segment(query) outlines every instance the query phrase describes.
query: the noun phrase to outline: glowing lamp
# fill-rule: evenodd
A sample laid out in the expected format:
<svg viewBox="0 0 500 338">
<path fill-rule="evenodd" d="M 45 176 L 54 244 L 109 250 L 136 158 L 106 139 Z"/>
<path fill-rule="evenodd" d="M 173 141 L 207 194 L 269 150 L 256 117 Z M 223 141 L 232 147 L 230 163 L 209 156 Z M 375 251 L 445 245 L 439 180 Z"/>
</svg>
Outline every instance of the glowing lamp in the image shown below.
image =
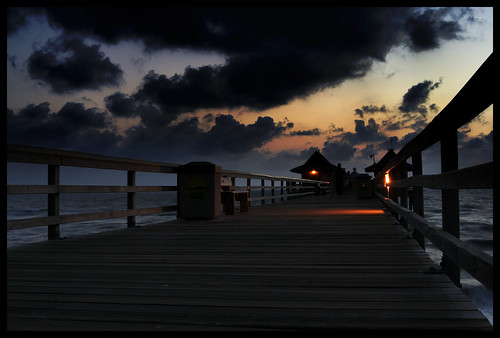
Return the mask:
<svg viewBox="0 0 500 338">
<path fill-rule="evenodd" d="M 313 175 L 315 175 L 319 173 L 315 170 L 313 170 L 309 173 Z"/>
<path fill-rule="evenodd" d="M 389 184 L 390 182 L 389 173 L 386 173 L 385 176 L 385 184 L 387 191 L 387 196 L 389 199 L 389 194 L 390 188 Z"/>
</svg>

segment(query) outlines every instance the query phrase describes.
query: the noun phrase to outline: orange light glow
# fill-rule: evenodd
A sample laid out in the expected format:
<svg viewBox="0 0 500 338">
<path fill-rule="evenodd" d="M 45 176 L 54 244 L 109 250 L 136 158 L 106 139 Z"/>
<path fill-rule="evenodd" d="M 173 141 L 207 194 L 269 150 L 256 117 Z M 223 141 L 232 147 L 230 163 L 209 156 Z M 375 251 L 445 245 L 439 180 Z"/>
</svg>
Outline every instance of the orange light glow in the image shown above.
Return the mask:
<svg viewBox="0 0 500 338">
<path fill-rule="evenodd" d="M 385 176 L 385 183 L 388 184 L 390 183 L 389 174 L 390 173 L 386 173 Z"/>
<path fill-rule="evenodd" d="M 344 215 L 380 215 L 385 213 L 384 210 L 378 209 L 318 209 L 320 210 L 316 210 L 308 211 L 307 214 L 319 215 L 323 216 Z"/>
<path fill-rule="evenodd" d="M 315 175 L 319 173 L 315 170 L 313 170 L 309 173 L 313 175 Z"/>
</svg>

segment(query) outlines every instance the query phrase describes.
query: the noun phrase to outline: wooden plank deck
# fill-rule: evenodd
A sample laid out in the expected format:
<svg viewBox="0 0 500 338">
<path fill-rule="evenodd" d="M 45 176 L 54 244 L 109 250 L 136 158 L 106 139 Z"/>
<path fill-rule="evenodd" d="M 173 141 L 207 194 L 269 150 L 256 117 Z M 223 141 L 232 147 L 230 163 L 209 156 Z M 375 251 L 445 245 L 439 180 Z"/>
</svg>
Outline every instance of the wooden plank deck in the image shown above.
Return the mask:
<svg viewBox="0 0 500 338">
<path fill-rule="evenodd" d="M 426 273 L 434 265 L 428 256 L 406 232 L 382 207 L 376 199 L 358 200 L 351 196 L 317 196 L 278 204 L 252 207 L 247 214 L 224 216 L 212 221 L 179 221 L 33 244 L 7 250 L 7 330 L 211 330 L 336 329 L 446 329 L 492 330 L 490 323 L 443 273 Z"/>
</svg>

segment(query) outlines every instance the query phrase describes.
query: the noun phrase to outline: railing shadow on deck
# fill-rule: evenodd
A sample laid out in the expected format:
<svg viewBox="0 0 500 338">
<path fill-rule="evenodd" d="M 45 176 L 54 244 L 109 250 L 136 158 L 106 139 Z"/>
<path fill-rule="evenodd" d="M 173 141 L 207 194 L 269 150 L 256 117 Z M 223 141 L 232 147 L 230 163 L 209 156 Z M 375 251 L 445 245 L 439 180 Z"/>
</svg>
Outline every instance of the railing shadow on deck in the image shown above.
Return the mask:
<svg viewBox="0 0 500 338">
<path fill-rule="evenodd" d="M 493 104 L 494 92 L 494 59 L 492 53 L 466 84 L 442 111 L 415 137 L 404 146 L 399 152 L 374 178 L 377 196 L 408 230 L 413 231 L 414 238 L 425 248 L 425 237 L 443 252 L 442 268 L 456 285 L 460 285 L 460 269 L 462 268 L 488 288 L 493 291 L 493 257 L 482 252 L 459 240 L 460 229 L 459 212 L 459 189 L 494 189 L 494 162 L 458 169 L 458 151 L 457 130 Z M 442 230 L 436 227 L 424 219 L 424 200 L 423 187 L 442 190 Z M 422 175 L 422 151 L 439 142 L 441 149 L 441 174 L 433 175 Z M 407 177 L 406 160 L 411 158 L 413 177 Z M 408 187 L 412 189 L 412 210 L 408 209 L 409 201 Z"/>
<path fill-rule="evenodd" d="M 28 194 L 47 194 L 48 215 L 44 217 L 35 217 L 11 220 L 7 219 L 7 231 L 19 229 L 47 226 L 48 232 L 48 240 L 58 239 L 60 235 L 60 225 L 62 224 L 127 217 L 127 227 L 136 227 L 136 216 L 140 216 L 168 212 L 176 212 L 179 218 L 179 205 L 152 206 L 145 208 L 136 208 L 136 193 L 153 192 L 178 191 L 183 188 L 177 185 L 161 186 L 144 186 L 136 185 L 136 172 L 178 175 L 181 166 L 177 164 L 147 161 L 98 155 L 62 150 L 19 145 L 7 145 L 7 162 L 48 165 L 47 185 L 7 185 L 6 189 L 7 195 Z M 293 178 L 226 170 L 221 170 L 217 175 L 231 180 L 230 189 L 237 190 L 244 190 L 249 192 L 249 204 L 257 205 L 277 202 L 324 192 L 329 189 L 329 182 Z M 126 204 L 122 210 L 118 210 L 73 214 L 60 214 L 60 195 L 70 193 L 82 194 L 93 193 L 127 193 Z M 125 171 L 127 174 L 126 185 L 60 185 L 60 167 L 76 167 Z M 216 189 L 216 194 L 221 194 L 221 183 L 219 178 Z M 256 186 L 255 181 L 261 183 Z"/>
</svg>

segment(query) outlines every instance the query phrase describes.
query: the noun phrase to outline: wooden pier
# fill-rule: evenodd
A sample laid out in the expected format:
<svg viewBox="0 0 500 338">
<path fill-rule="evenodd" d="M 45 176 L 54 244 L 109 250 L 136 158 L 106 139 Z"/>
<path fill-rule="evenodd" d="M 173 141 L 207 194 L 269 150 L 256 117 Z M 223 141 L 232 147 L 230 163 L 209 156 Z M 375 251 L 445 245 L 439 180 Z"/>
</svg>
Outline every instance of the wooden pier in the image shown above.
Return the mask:
<svg viewBox="0 0 500 338">
<path fill-rule="evenodd" d="M 408 233 L 383 207 L 377 199 L 356 199 L 353 195 L 338 197 L 329 194 L 250 208 L 249 212 L 207 221 L 174 221 L 151 226 L 131 228 L 67 239 L 31 244 L 7 250 L 7 330 L 201 330 L 416 329 L 491 330 L 492 326 L 444 273 L 434 273 L 435 266 L 426 253 Z"/>
<path fill-rule="evenodd" d="M 47 227 L 48 241 L 7 249 L 7 330 L 229 330 L 396 329 L 492 330 L 490 323 L 472 304 L 460 289 L 460 269 L 464 270 L 493 292 L 493 257 L 460 240 L 459 189 L 494 189 L 494 162 L 458 169 L 457 129 L 476 117 L 493 103 L 494 92 L 493 79 L 493 53 L 453 99 L 427 127 L 408 143 L 367 183 L 356 182 L 355 187 L 374 188 L 376 198 L 359 198 L 362 194 L 331 195 L 332 182 L 224 170 L 219 166 L 205 162 L 194 162 L 183 165 L 113 157 L 18 145 L 7 145 L 7 161 L 47 166 L 47 185 L 7 185 L 7 194 L 47 194 L 47 216 L 6 220 L 6 231 L 35 227 Z M 60 212 L 60 195 L 68 193 L 120 193 L 128 195 L 121 210 L 89 211 L 82 214 L 68 214 Z M 126 171 L 126 185 L 60 185 L 60 166 Z M 125 229 L 60 240 L 60 225 L 85 221 L 105 222 L 111 218 L 125 218 Z M 424 187 L 442 191 L 442 229 L 424 219 Z M 177 192 L 177 204 L 137 208 L 136 193 L 166 191 Z M 422 172 L 422 152 L 439 141 L 441 149 L 441 174 L 427 175 Z M 136 172 L 176 175 L 176 186 L 136 186 Z M 136 227 L 136 216 L 176 211 L 178 220 L 144 227 Z M 443 253 L 442 270 L 432 262 L 425 251 L 425 241 L 430 241 Z M 408 177 L 407 159 L 411 159 L 412 176 Z M 499 210 L 497 198 L 492 208 Z"/>
</svg>

